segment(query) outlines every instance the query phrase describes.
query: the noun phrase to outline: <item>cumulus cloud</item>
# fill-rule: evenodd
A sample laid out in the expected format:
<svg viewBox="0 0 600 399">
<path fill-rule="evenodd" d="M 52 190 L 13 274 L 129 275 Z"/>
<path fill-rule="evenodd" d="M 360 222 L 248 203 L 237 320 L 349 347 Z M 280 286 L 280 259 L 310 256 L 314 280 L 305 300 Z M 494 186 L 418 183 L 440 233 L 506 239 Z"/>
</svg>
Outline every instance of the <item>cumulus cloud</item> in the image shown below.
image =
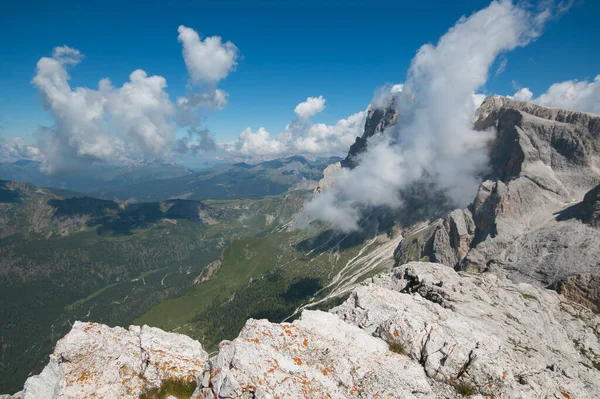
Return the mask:
<svg viewBox="0 0 600 399">
<path fill-rule="evenodd" d="M 554 84 L 549 87 L 547 91 L 538 97 L 534 98 L 532 92 L 527 88 L 523 88 L 516 92 L 511 98 L 522 101 L 531 101 L 538 104 L 550 107 L 563 108 L 594 113 L 600 113 L 600 75 L 597 75 L 593 81 L 586 81 L 570 80 Z"/>
<path fill-rule="evenodd" d="M 0 136 L 0 160 L 7 161 L 13 161 L 21 159 L 40 160 L 40 150 L 35 146 L 29 144 L 19 137 L 12 138 L 11 140 L 5 141 Z"/>
<path fill-rule="evenodd" d="M 324 110 L 326 101 L 322 96 L 317 97 L 308 97 L 305 101 L 300 103 L 295 107 L 294 111 L 299 118 L 303 119 L 307 119 L 311 117 Z"/>
<path fill-rule="evenodd" d="M 336 154 L 342 152 L 346 152 L 357 136 L 361 136 L 364 126 L 366 115 L 366 111 L 361 111 L 339 121 L 334 125 L 329 125 L 321 123 L 311 124 L 308 126 L 300 125 L 293 131 L 289 126 L 287 130 L 291 132 L 292 139 L 289 152 L 309 154 Z"/>
<path fill-rule="evenodd" d="M 72 88 L 69 83 L 70 77 L 65 67 L 77 65 L 84 57 L 78 50 L 63 46 L 54 49 L 52 57 L 42 57 L 37 64 L 36 74 L 32 82 L 42 95 L 44 106 L 52 114 L 55 124 L 51 127 L 45 127 L 40 130 L 40 147 L 43 151 L 45 171 L 54 172 L 74 167 L 77 161 L 97 160 L 102 161 L 117 161 L 133 156 L 161 156 L 174 139 L 173 128 L 168 119 L 173 110 L 166 91 L 166 80 L 160 76 L 149 76 L 142 70 L 136 70 L 130 76 L 130 80 L 119 88 L 113 87 L 109 79 L 102 79 L 98 85 L 98 89 L 80 87 Z"/>
<path fill-rule="evenodd" d="M 165 90 L 167 86 L 166 79 L 160 76 L 148 76 L 143 70 L 139 69 L 130 74 L 130 80 L 118 89 L 111 86 L 109 81 L 105 80 L 101 82 L 101 90 L 106 92 L 107 100 L 106 109 L 109 114 L 115 128 L 124 139 L 124 145 L 132 147 L 127 149 L 129 154 L 133 154 L 141 148 L 142 154 L 158 155 L 168 147 L 173 141 L 172 125 L 166 118 L 173 113 L 173 107 Z"/>
<path fill-rule="evenodd" d="M 188 129 L 186 137 L 177 141 L 176 152 L 189 152 L 195 155 L 199 152 L 216 150 L 216 142 L 211 132 L 207 129 L 200 126 L 200 118 L 198 114 L 200 109 L 215 110 L 221 110 L 227 105 L 229 94 L 224 90 L 217 88 L 217 84 L 228 76 L 236 68 L 240 50 L 230 41 L 225 42 L 218 36 L 207 37 L 203 40 L 195 30 L 181 25 L 178 29 L 178 39 L 182 46 L 182 53 L 190 79 L 185 97 L 179 97 L 177 101 L 178 113 L 177 119 L 179 126 Z"/>
<path fill-rule="evenodd" d="M 511 98 L 518 101 L 529 101 L 533 98 L 533 93 L 527 88 L 521 88 L 512 96 L 508 96 Z"/>
<path fill-rule="evenodd" d="M 181 25 L 178 29 L 179 34 L 178 39 L 182 44 L 183 48 L 183 56 L 191 78 L 194 83 L 211 83 L 215 84 L 229 75 L 236 68 L 239 52 L 236 46 L 229 41 L 223 43 L 221 37 L 217 36 L 206 37 L 203 41 L 197 32 L 190 28 Z"/>
<path fill-rule="evenodd" d="M 187 136 L 178 140 L 174 148 L 175 151 L 183 154 L 188 153 L 195 155 L 202 152 L 213 151 L 217 150 L 217 144 L 210 130 L 206 128 L 191 127 L 187 132 Z"/>
<path fill-rule="evenodd" d="M 141 69 L 133 71 L 122 87 L 114 86 L 108 78 L 100 80 L 96 89 L 84 87 L 71 87 L 67 69 L 80 63 L 85 58 L 79 50 L 66 46 L 59 46 L 54 49 L 51 57 L 43 57 L 38 61 L 35 76 L 31 83 L 40 91 L 44 106 L 51 114 L 54 120 L 54 126 L 40 128 L 38 134 L 44 170 L 51 173 L 77 167 L 79 163 L 92 161 L 113 162 L 126 162 L 132 159 L 158 159 L 166 157 L 174 151 L 195 153 L 216 149 L 216 143 L 212 134 L 200 125 L 199 108 L 219 110 L 227 104 L 228 94 L 215 86 L 237 66 L 238 49 L 230 42 L 224 42 L 217 35 L 203 39 L 192 29 L 180 25 L 178 38 L 183 47 L 182 53 L 190 78 L 186 96 L 178 98 L 175 105 L 168 99 L 166 78 L 159 76 L 150 76 Z M 174 132 L 177 126 L 188 129 L 186 137 L 176 140 Z"/>
<path fill-rule="evenodd" d="M 199 93 L 190 93 L 185 97 L 179 97 L 177 100 L 178 107 L 184 112 L 195 112 L 196 109 L 201 108 L 216 110 L 220 110 L 224 108 L 228 101 L 228 93 L 220 89 L 215 89 L 215 90 Z"/>
<path fill-rule="evenodd" d="M 362 111 L 340 120 L 334 125 L 311 122 L 310 117 L 324 108 L 325 100 L 322 96 L 317 97 L 310 97 L 304 102 L 298 104 L 294 110 L 297 117 L 293 120 L 280 132 L 276 135 L 272 135 L 262 127 L 253 132 L 251 128 L 245 129 L 233 144 L 227 150 L 231 153 L 236 152 L 243 155 L 259 157 L 270 156 L 277 156 L 293 154 L 339 154 L 346 152 L 357 136 L 361 135 L 364 127 L 366 112 Z"/>
<path fill-rule="evenodd" d="M 357 230 L 362 215 L 374 207 L 397 208 L 403 206 L 400 193 L 415 183 L 425 180 L 444 191 L 457 207 L 466 205 L 473 197 L 479 182 L 478 174 L 487 167 L 487 148 L 492 132 L 477 132 L 472 129 L 472 119 L 477 101 L 473 94 L 486 82 L 490 68 L 500 54 L 526 44 L 537 37 L 547 16 L 530 12 L 507 1 L 494 1 L 488 7 L 458 21 L 435 45 L 427 44 L 422 46 L 413 59 L 401 93 L 395 99 L 400 116 L 396 125 L 369 139 L 368 150 L 359 156 L 357 168 L 343 169 L 337 174 L 335 186 L 306 204 L 305 209 L 309 219 L 326 222 L 343 231 Z"/>
<path fill-rule="evenodd" d="M 235 151 L 243 155 L 274 155 L 284 153 L 284 143 L 274 138 L 272 138 L 270 134 L 265 128 L 261 127 L 257 130 L 253 132 L 249 126 L 248 128 L 244 129 L 234 144 Z"/>
</svg>

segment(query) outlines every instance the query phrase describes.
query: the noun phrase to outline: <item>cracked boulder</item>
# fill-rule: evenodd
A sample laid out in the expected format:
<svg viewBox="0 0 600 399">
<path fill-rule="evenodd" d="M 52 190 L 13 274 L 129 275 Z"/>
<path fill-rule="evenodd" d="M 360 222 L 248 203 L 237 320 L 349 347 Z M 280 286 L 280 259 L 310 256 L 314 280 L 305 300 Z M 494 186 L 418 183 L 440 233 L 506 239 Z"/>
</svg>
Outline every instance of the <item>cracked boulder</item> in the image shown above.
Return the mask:
<svg viewBox="0 0 600 399">
<path fill-rule="evenodd" d="M 265 320 L 249 320 L 236 340 L 221 342 L 219 354 L 209 362 L 202 379 L 202 383 L 198 390 L 201 397 L 238 398 L 246 397 L 271 398 L 375 397 L 378 393 L 379 397 L 434 398 L 432 389 L 420 365 L 408 358 L 389 351 L 388 344 L 357 327 L 344 322 L 335 315 L 319 311 L 304 311 L 300 319 L 290 323 L 273 324 Z"/>
<path fill-rule="evenodd" d="M 160 387 L 164 380 L 193 381 L 203 368 L 208 358 L 200 343 L 184 335 L 165 332 L 157 328 L 132 326 L 127 330 L 120 327 L 111 328 L 103 324 L 76 322 L 70 332 L 58 342 L 48 364 L 39 375 L 31 377 L 26 381 L 22 395 L 24 399 L 59 398 L 138 398 L 141 393 L 147 389 Z"/>
</svg>

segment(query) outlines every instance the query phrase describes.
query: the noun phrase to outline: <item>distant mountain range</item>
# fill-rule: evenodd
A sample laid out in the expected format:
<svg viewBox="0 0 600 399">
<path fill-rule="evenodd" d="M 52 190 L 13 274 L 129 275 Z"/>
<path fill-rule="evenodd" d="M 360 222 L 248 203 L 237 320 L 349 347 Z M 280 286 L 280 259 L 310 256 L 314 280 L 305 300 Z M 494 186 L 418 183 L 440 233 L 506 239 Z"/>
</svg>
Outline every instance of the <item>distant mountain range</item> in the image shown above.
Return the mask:
<svg viewBox="0 0 600 399">
<path fill-rule="evenodd" d="M 55 175 L 47 175 L 40 169 L 41 163 L 33 161 L 23 160 L 10 163 L 0 163 L 0 179 L 27 182 L 42 187 L 60 188 L 98 198 L 109 199 L 146 201 L 159 201 L 172 198 L 181 198 L 198 200 L 213 199 L 255 198 L 267 195 L 278 195 L 303 180 L 320 180 L 325 167 L 341 159 L 335 157 L 319 159 L 312 161 L 300 156 L 291 157 L 267 161 L 256 164 L 240 163 L 219 166 L 212 169 L 197 171 L 181 166 L 168 164 L 150 163 L 127 167 L 119 167 L 107 165 L 92 165 L 88 169 L 69 174 Z"/>
</svg>

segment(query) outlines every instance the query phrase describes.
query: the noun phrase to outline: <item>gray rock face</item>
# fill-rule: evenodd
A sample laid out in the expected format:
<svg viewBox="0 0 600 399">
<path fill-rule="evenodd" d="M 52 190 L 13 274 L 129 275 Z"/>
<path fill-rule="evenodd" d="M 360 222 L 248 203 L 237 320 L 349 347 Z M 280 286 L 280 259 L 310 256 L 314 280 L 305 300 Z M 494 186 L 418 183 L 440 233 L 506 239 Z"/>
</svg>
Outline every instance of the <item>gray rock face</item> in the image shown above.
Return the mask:
<svg viewBox="0 0 600 399">
<path fill-rule="evenodd" d="M 392 273 L 377 276 L 369 283 L 359 287 L 343 305 L 331 310 L 347 322 L 361 327 L 364 331 L 403 348 L 405 355 L 421 364 L 434 390 L 433 381 L 451 385 L 460 380 L 472 384 L 482 397 L 532 398 L 595 397 L 600 386 L 600 373 L 595 367 L 600 347 L 598 317 L 590 311 L 566 301 L 554 292 L 523 284 L 516 284 L 490 273 L 460 277 L 454 270 L 434 264 L 416 262 L 396 268 Z M 453 397 L 448 393 L 437 391 L 435 397 Z"/>
<path fill-rule="evenodd" d="M 398 114 L 395 108 L 395 104 L 393 101 L 387 108 L 376 108 L 370 107 L 368 111 L 363 134 L 361 137 L 357 137 L 355 141 L 351 146 L 347 157 L 340 162 L 342 167 L 353 169 L 357 165 L 356 156 L 362 152 L 366 151 L 368 138 L 374 135 L 382 132 L 388 127 L 396 123 Z"/>
<path fill-rule="evenodd" d="M 599 181 L 597 169 L 600 151 L 600 115 L 567 110 L 548 108 L 525 102 L 514 101 L 504 97 L 493 96 L 487 98 L 477 112 L 475 127 L 481 130 L 497 127 L 497 137 L 491 148 L 492 179 L 506 182 L 524 175 L 539 179 L 539 184 L 548 183 L 546 189 L 561 195 L 568 194 L 562 189 L 569 188 L 571 194 L 588 190 Z M 545 173 L 539 168 L 530 169 L 542 165 L 552 170 Z"/>
<path fill-rule="evenodd" d="M 582 204 L 584 217 L 587 223 L 594 227 L 600 227 L 600 184 L 585 194 Z"/>
<path fill-rule="evenodd" d="M 495 96 L 487 98 L 476 114 L 475 127 L 479 129 L 496 129 L 497 135 L 490 149 L 490 173 L 481 185 L 473 202 L 463 213 L 465 224 L 459 210 L 452 211 L 442 222 L 436 221 L 430 224 L 429 235 L 421 240 L 421 247 L 411 251 L 412 257 L 405 256 L 407 243 L 401 242 L 396 254 L 398 263 L 425 258 L 467 271 L 476 272 L 491 270 L 504 274 L 518 281 L 538 282 L 544 285 L 563 290 L 569 297 L 595 309 L 599 300 L 598 291 L 585 282 L 596 282 L 600 272 L 600 231 L 591 227 L 598 226 L 600 215 L 600 186 L 586 193 L 600 181 L 600 116 L 572 111 L 553 109 Z"/>
<path fill-rule="evenodd" d="M 395 252 L 395 259 L 397 265 L 421 259 L 454 267 L 458 262 L 462 261 L 467 254 L 475 232 L 475 224 L 471 212 L 467 209 L 463 210 L 455 209 L 444 220 L 440 219 L 425 227 L 419 226 L 406 232 L 404 238 Z"/>
<path fill-rule="evenodd" d="M 334 185 L 335 181 L 335 175 L 341 168 L 341 163 L 337 162 L 329 165 L 324 169 L 323 174 L 323 178 L 318 182 L 317 187 L 313 190 L 314 196 L 330 188 Z"/>
</svg>

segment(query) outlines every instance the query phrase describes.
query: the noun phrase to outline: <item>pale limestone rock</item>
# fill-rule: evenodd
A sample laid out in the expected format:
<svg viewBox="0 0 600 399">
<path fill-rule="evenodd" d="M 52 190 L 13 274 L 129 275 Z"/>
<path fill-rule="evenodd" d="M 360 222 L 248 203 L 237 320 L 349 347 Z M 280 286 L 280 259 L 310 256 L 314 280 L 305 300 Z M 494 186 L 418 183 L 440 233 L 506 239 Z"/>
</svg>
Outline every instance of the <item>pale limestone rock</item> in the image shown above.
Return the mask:
<svg viewBox="0 0 600 399">
<path fill-rule="evenodd" d="M 137 398 L 144 387 L 157 386 L 166 378 L 195 379 L 198 385 L 191 399 L 238 398 L 242 399 L 309 398 L 398 398 L 457 399 L 461 397 L 455 387 L 459 383 L 472 384 L 478 393 L 472 398 L 600 398 L 600 317 L 587 309 L 568 301 L 555 292 L 525 284 L 517 284 L 492 274 L 462 275 L 441 264 L 413 262 L 376 276 L 356 288 L 348 299 L 329 313 L 305 310 L 297 321 L 279 324 L 249 319 L 236 340 L 221 342 L 218 354 L 209 360 L 199 344 L 189 338 L 147 327 L 111 328 L 97 324 L 76 323 L 72 331 L 59 342 L 49 364 L 40 375 L 29 379 L 24 390 L 24 398 Z"/>
<path fill-rule="evenodd" d="M 414 262 L 395 269 L 392 273 L 376 276 L 371 283 L 359 287 L 344 304 L 332 310 L 344 320 L 388 341 L 400 343 L 414 362 L 421 363 L 429 378 L 442 382 L 451 383 L 459 378 L 472 382 L 481 394 L 507 398 L 591 398 L 600 396 L 600 372 L 596 368 L 600 361 L 600 317 L 586 309 L 567 301 L 553 291 L 537 288 L 527 284 L 515 284 L 491 274 L 462 277 L 452 269 L 437 264 Z"/>
<path fill-rule="evenodd" d="M 24 399 L 79 398 L 137 398 L 144 389 L 160 386 L 162 381 L 167 379 L 192 380 L 203 368 L 208 356 L 199 343 L 184 335 L 168 333 L 156 328 L 132 326 L 127 330 L 120 327 L 111 328 L 101 324 L 76 322 L 70 332 L 58 342 L 49 362 L 40 375 L 29 378 L 25 384 L 23 394 Z"/>
<path fill-rule="evenodd" d="M 315 195 L 320 193 L 332 187 L 335 181 L 335 176 L 337 172 L 341 169 L 341 164 L 339 162 L 328 165 L 323 172 L 323 177 L 318 183 L 316 187 L 313 192 Z"/>
<path fill-rule="evenodd" d="M 221 343 L 219 354 L 208 363 L 202 384 L 208 398 L 212 394 L 218 397 L 243 397 L 245 392 L 253 392 L 257 398 L 272 398 L 373 397 L 378 394 L 382 397 L 435 398 L 422 368 L 407 357 L 390 352 L 387 344 L 356 327 L 343 322 L 335 315 L 318 311 L 304 311 L 301 318 L 293 323 L 274 324 L 264 320 L 249 320 L 237 339 Z"/>
</svg>

